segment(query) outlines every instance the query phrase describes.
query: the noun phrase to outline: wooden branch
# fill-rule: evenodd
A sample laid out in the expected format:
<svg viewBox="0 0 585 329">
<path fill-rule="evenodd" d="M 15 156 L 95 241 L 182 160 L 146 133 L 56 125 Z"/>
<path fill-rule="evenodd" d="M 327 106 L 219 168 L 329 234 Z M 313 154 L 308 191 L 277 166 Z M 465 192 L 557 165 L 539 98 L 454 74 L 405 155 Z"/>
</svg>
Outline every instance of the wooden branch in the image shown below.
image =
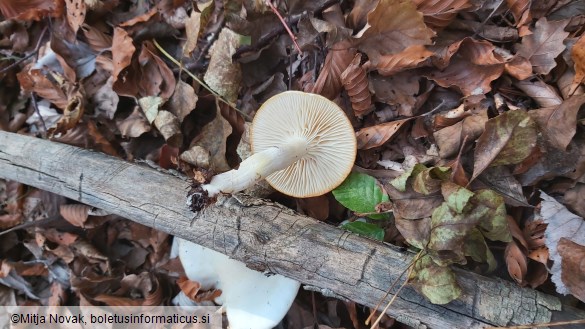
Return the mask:
<svg viewBox="0 0 585 329">
<path fill-rule="evenodd" d="M 371 307 L 381 298 L 394 279 L 407 267 L 413 256 L 388 245 L 366 239 L 299 214 L 281 205 L 243 195 L 222 198 L 214 205 L 197 214 L 192 213 L 185 204 L 189 182 L 159 171 L 102 154 L 66 145 L 0 131 L 0 176 L 58 194 L 107 211 L 216 250 L 244 262 L 251 268 L 277 273 L 293 278 L 326 294 L 346 298 Z M 584 312 L 563 306 L 557 298 L 501 280 L 483 277 L 463 270 L 456 270 L 459 283 L 464 291 L 462 298 L 446 305 L 433 305 L 411 288 L 404 289 L 387 313 L 400 321 L 418 328 L 482 328 L 488 325 L 504 325 L 549 322 L 556 313 L 568 318 L 583 318 Z"/>
</svg>

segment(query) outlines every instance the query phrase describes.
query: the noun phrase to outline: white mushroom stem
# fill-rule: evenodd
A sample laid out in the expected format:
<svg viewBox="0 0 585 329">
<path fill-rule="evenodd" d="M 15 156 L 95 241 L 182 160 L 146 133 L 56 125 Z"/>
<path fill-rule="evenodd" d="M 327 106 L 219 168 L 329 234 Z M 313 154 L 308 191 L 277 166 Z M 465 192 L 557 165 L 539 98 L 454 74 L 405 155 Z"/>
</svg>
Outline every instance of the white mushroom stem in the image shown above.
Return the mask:
<svg viewBox="0 0 585 329">
<path fill-rule="evenodd" d="M 309 143 L 306 138 L 300 137 L 292 137 L 277 147 L 271 147 L 266 149 L 251 156 L 240 163 L 239 169 L 228 171 L 213 177 L 210 183 L 201 186 L 207 192 L 210 197 L 214 196 L 220 193 L 233 193 L 244 190 L 273 173 L 288 167 L 298 160 L 307 153 Z"/>
</svg>

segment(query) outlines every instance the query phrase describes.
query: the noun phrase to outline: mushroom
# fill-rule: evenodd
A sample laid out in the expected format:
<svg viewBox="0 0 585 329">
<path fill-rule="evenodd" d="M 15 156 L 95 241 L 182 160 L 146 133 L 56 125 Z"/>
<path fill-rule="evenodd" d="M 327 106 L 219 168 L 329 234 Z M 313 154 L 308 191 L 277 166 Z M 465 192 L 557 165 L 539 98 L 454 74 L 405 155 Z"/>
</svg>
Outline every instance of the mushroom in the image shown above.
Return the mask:
<svg viewBox="0 0 585 329">
<path fill-rule="evenodd" d="M 248 268 L 244 263 L 230 258 L 223 254 L 197 244 L 178 238 L 178 253 L 188 279 L 199 282 L 204 290 L 213 288 L 220 289 L 223 293 L 214 301 L 223 306 L 226 312 L 230 329 L 270 329 L 276 326 L 286 314 L 295 298 L 300 286 L 299 282 L 277 274 L 268 276 Z"/>
<path fill-rule="evenodd" d="M 190 192 L 189 202 L 193 210 L 200 210 L 208 202 L 205 198 L 212 198 L 221 193 L 234 193 L 245 189 L 265 178 L 273 188 L 287 195 L 303 198 L 321 195 L 330 191 L 343 182 L 352 169 L 356 153 L 356 142 L 354 130 L 344 112 L 334 103 L 319 95 L 295 91 L 287 91 L 272 97 L 266 101 L 256 113 L 251 127 L 250 140 L 253 155 L 243 161 L 237 170 L 233 170 L 214 176 L 208 184 L 198 186 Z M 224 305 L 231 329 L 268 329 L 277 325 L 287 312 L 297 293 L 300 283 L 280 275 L 267 276 L 246 267 L 244 263 L 231 259 L 227 256 L 189 241 L 179 239 L 179 255 L 188 278 L 202 284 L 203 288 L 217 288 L 222 290 L 222 295 L 215 301 Z"/>
<path fill-rule="evenodd" d="M 350 172 L 354 162 L 356 153 L 356 142 L 354 130 L 344 112 L 333 102 L 319 95 L 295 91 L 287 91 L 274 96 L 267 100 L 256 113 L 251 129 L 250 138 L 253 155 L 242 162 L 237 170 L 233 170 L 214 176 L 209 183 L 201 186 L 202 190 L 206 192 L 208 197 L 213 197 L 220 193 L 233 193 L 246 189 L 262 179 L 266 179 L 273 188 L 290 196 L 303 198 L 321 195 L 340 185 Z"/>
</svg>

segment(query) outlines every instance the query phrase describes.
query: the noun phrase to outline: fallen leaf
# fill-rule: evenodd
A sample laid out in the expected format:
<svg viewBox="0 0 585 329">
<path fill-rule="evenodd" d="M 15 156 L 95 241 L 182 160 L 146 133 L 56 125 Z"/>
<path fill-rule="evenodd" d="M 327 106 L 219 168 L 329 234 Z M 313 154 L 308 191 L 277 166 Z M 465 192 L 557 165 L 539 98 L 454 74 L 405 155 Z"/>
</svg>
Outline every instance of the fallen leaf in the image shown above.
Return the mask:
<svg viewBox="0 0 585 329">
<path fill-rule="evenodd" d="M 85 0 L 65 0 L 66 9 L 67 15 L 67 21 L 71 27 L 74 33 L 76 33 L 85 20 L 86 10 L 86 5 Z"/>
<path fill-rule="evenodd" d="M 447 68 L 441 71 L 437 70 L 431 71 L 426 76 L 444 87 L 450 87 L 455 86 L 464 96 L 479 95 L 483 95 L 491 91 L 490 83 L 494 80 L 500 77 L 504 70 L 504 59 L 495 53 L 495 47 L 490 42 L 484 41 L 479 41 L 469 38 L 465 38 L 460 44 L 456 53 L 451 59 Z"/>
<path fill-rule="evenodd" d="M 342 89 L 341 74 L 349 65 L 352 61 L 356 53 L 355 49 L 351 47 L 351 43 L 347 40 L 334 44 L 326 56 L 324 65 L 320 73 L 311 90 L 312 93 L 320 94 L 327 98 L 332 99 L 336 98 Z"/>
<path fill-rule="evenodd" d="M 527 36 L 523 37 L 522 42 L 516 49 L 516 54 L 529 60 L 532 64 L 534 73 L 539 74 L 548 74 L 556 65 L 555 59 L 565 48 L 564 41 L 569 34 L 563 30 L 568 25 L 568 20 L 556 21 L 549 22 L 544 16 L 537 21 L 532 34 Z"/>
<path fill-rule="evenodd" d="M 197 41 L 199 40 L 201 21 L 202 14 L 193 9 L 190 16 L 185 22 L 185 29 L 186 39 L 185 43 L 183 47 L 183 56 L 191 56 L 191 54 L 195 49 L 197 45 Z"/>
<path fill-rule="evenodd" d="M 585 78 L 585 35 L 582 35 L 578 40 L 573 46 L 571 52 L 571 57 L 574 63 L 575 75 L 568 93 L 570 95 L 572 95 Z"/>
<path fill-rule="evenodd" d="M 472 181 L 485 169 L 490 166 L 516 164 L 522 162 L 532 151 L 536 144 L 536 124 L 525 111 L 519 110 L 514 111 L 509 111 L 487 121 L 483 134 L 479 137 L 475 151 L 474 169 Z"/>
<path fill-rule="evenodd" d="M 342 72 L 340 77 L 344 88 L 348 94 L 356 117 L 361 117 L 364 115 L 369 113 L 373 108 L 371 93 L 369 89 L 368 78 L 365 69 L 360 65 L 361 59 L 361 54 L 357 54 L 347 68 Z"/>
<path fill-rule="evenodd" d="M 413 112 L 417 103 L 420 86 L 419 80 L 419 76 L 406 72 L 400 72 L 387 77 L 375 74 L 370 74 L 369 81 L 370 86 L 373 90 L 374 94 L 374 99 L 379 102 L 385 103 L 397 108 L 397 111 L 399 115 L 410 117 L 414 115 Z"/>
<path fill-rule="evenodd" d="M 585 301 L 585 276 L 582 275 L 585 273 L 585 246 L 574 242 L 565 238 L 561 238 L 558 243 L 558 252 L 562 261 L 562 271 L 561 278 L 570 293 L 582 301 Z"/>
<path fill-rule="evenodd" d="M 112 43 L 112 50 L 113 70 L 112 74 L 115 83 L 117 81 L 122 71 L 123 70 L 130 65 L 133 55 L 136 49 L 133 44 L 133 40 L 125 30 L 119 27 L 114 28 Z"/>
<path fill-rule="evenodd" d="M 79 227 L 83 227 L 89 216 L 88 212 L 92 207 L 82 204 L 64 204 L 60 206 L 60 213 L 63 218 L 75 226 Z"/>
<path fill-rule="evenodd" d="M 125 119 L 117 120 L 116 124 L 122 136 L 127 137 L 138 137 L 144 133 L 150 131 L 151 127 L 150 123 L 147 119 L 142 112 L 139 106 L 135 106 L 131 114 L 127 117 Z"/>
<path fill-rule="evenodd" d="M 47 16 L 60 16 L 58 11 L 56 11 L 58 6 L 56 2 L 57 1 L 47 0 L 19 1 L 20 0 L 4 0 L 0 2 L 0 11 L 7 20 L 12 18 L 25 21 L 30 20 L 34 20 L 39 21 Z"/>
<path fill-rule="evenodd" d="M 219 106 L 217 106 L 215 118 L 210 122 L 204 126 L 200 134 L 200 138 L 195 140 L 191 143 L 190 148 L 194 146 L 199 146 L 208 151 L 211 155 L 211 165 L 210 169 L 216 172 L 223 172 L 231 169 L 226 159 L 226 144 L 227 138 L 232 132 L 232 127 L 222 115 Z"/>
<path fill-rule="evenodd" d="M 570 286 L 567 286 L 564 279 L 570 276 L 580 276 L 576 273 L 564 273 L 563 268 L 563 257 L 560 253 L 561 249 L 566 257 L 568 253 L 581 253 L 583 244 L 585 246 L 585 227 L 583 218 L 571 213 L 568 209 L 553 198 L 541 191 L 541 198 L 542 200 L 539 213 L 535 214 L 543 219 L 548 225 L 545 232 L 545 242 L 550 254 L 550 259 L 554 262 L 550 270 L 552 280 L 555 284 L 557 292 L 561 294 L 567 294 L 572 293 L 571 289 L 575 283 L 573 280 L 569 281 Z M 563 247 L 559 248 L 559 242 L 564 239 L 571 242 L 563 241 Z M 574 243 L 582 246 L 578 248 L 571 248 Z M 574 263 L 565 267 L 571 268 L 575 266 Z M 575 262 L 572 256 L 570 261 Z"/>
<path fill-rule="evenodd" d="M 558 106 L 551 108 L 544 108 L 529 112 L 530 115 L 538 125 L 541 131 L 547 139 L 550 144 L 559 149 L 565 151 L 576 132 L 578 115 L 580 109 L 585 103 L 585 94 L 571 97 Z"/>
<path fill-rule="evenodd" d="M 565 192 L 564 197 L 563 203 L 569 207 L 569 208 L 580 216 L 585 218 L 585 202 L 582 201 L 585 200 L 585 184 L 581 183 L 577 183 L 575 186 L 569 189 Z"/>
<path fill-rule="evenodd" d="M 226 99 L 228 101 L 233 103 L 237 100 L 240 87 L 240 83 L 242 79 L 242 73 L 240 63 L 236 62 L 232 62 L 232 57 L 241 43 L 242 36 L 225 27 L 221 31 L 217 40 L 210 49 L 210 60 L 208 68 L 204 76 L 204 80 L 210 88 Z"/>
<path fill-rule="evenodd" d="M 368 217 L 375 219 L 387 219 L 389 214 L 370 214 L 376 212 L 376 207 L 379 203 L 389 201 L 388 196 L 374 177 L 362 173 L 352 172 L 344 181 L 342 184 L 335 188 L 332 192 L 336 200 L 342 204 L 345 207 L 357 213 L 364 214 L 369 214 Z"/>
<path fill-rule="evenodd" d="M 166 108 L 179 119 L 180 122 L 183 122 L 184 118 L 195 108 L 198 98 L 193 87 L 188 84 L 184 82 L 179 80 L 176 85 L 174 93 L 166 104 Z"/>
<path fill-rule="evenodd" d="M 87 40 L 88 45 L 95 51 L 99 52 L 111 47 L 113 47 L 113 37 L 105 33 L 101 30 L 93 26 L 87 24 L 83 24 L 81 28 L 83 33 Z"/>
<path fill-rule="evenodd" d="M 425 25 L 423 19 L 423 15 L 417 11 L 415 4 L 411 1 L 399 0 L 380 0 L 376 7 L 367 15 L 367 24 L 357 35 L 356 42 L 360 50 L 366 53 L 369 59 L 374 65 L 378 64 L 380 56 L 398 53 L 410 46 L 417 45 L 426 45 L 431 44 L 431 39 L 435 33 Z"/>
<path fill-rule="evenodd" d="M 175 147 L 179 147 L 182 143 L 183 139 L 183 136 L 180 129 L 180 123 L 177 117 L 173 114 L 167 111 L 162 110 L 158 112 L 158 113 L 153 123 L 168 144 Z"/>
<path fill-rule="evenodd" d="M 401 71 L 418 67 L 426 61 L 429 57 L 433 55 L 433 52 L 427 50 L 425 46 L 421 45 L 413 45 L 396 54 L 384 55 L 381 56 L 376 66 L 378 73 L 384 76 L 389 76 Z"/>
<path fill-rule="evenodd" d="M 478 114 L 469 116 L 451 126 L 442 129 L 435 132 L 433 135 L 439 149 L 439 155 L 444 159 L 450 158 L 457 154 L 462 146 L 463 141 L 467 136 L 467 143 L 475 141 L 484 131 L 486 122 L 488 121 L 487 112 L 483 111 Z"/>
<path fill-rule="evenodd" d="M 518 181 L 506 166 L 487 167 L 478 177 L 477 179 L 491 189 L 504 197 L 506 203 L 512 206 L 523 207 L 531 207 L 524 195 L 521 184 Z"/>
<path fill-rule="evenodd" d="M 435 304 L 446 304 L 458 298 L 462 293 L 461 289 L 458 285 L 454 273 L 447 267 L 439 266 L 433 262 L 430 256 L 426 255 L 416 261 L 409 279 L 410 279 L 413 285 L 430 301 Z"/>
<path fill-rule="evenodd" d="M 487 272 L 489 273 L 494 271 L 497 266 L 496 260 L 487 245 L 483 235 L 478 229 L 473 229 L 470 233 L 464 243 L 464 247 L 463 247 L 465 255 L 471 257 L 475 262 L 484 263 L 488 264 Z"/>
<path fill-rule="evenodd" d="M 530 9 L 531 0 L 506 0 L 506 4 L 512 13 L 517 27 L 527 24 L 532 19 Z"/>
<path fill-rule="evenodd" d="M 517 244 L 513 240 L 507 244 L 505 251 L 505 260 L 507 265 L 508 271 L 510 275 L 518 284 L 523 285 L 525 276 L 527 272 L 528 266 L 526 257 Z"/>
<path fill-rule="evenodd" d="M 417 10 L 423 13 L 425 23 L 429 26 L 436 29 L 440 29 L 448 26 L 458 13 L 472 7 L 472 3 L 468 0 L 413 0 L 417 7 Z"/>
<path fill-rule="evenodd" d="M 557 106 L 561 104 L 563 100 L 556 90 L 552 87 L 541 80 L 536 78 L 514 82 L 514 85 L 536 101 L 540 107 L 548 107 Z"/>
<path fill-rule="evenodd" d="M 65 109 L 69 103 L 69 100 L 61 88 L 48 79 L 40 70 L 36 69 L 27 72 L 23 71 L 17 74 L 18 79 L 23 90 L 27 92 L 34 92 L 43 98 L 49 101 L 59 108 L 61 109 Z"/>
<path fill-rule="evenodd" d="M 390 141 L 404 124 L 413 118 L 409 118 L 407 119 L 403 119 L 368 127 L 360 129 L 356 134 L 357 144 L 357 149 L 364 149 L 364 150 L 380 146 L 389 141 Z"/>
</svg>

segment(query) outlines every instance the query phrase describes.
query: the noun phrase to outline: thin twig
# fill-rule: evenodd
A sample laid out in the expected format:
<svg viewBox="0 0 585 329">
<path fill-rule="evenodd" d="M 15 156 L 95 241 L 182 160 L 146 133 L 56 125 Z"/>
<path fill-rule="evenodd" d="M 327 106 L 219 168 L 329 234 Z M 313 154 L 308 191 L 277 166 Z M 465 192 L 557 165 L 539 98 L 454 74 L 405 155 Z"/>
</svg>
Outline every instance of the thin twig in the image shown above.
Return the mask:
<svg viewBox="0 0 585 329">
<path fill-rule="evenodd" d="M 278 9 L 272 4 L 271 0 L 265 0 L 265 2 L 275 14 L 279 19 L 283 25 L 285 29 L 289 35 L 299 54 L 302 54 L 302 51 L 296 41 L 296 37 L 292 32 L 289 27 L 287 23 L 278 11 Z"/>
<path fill-rule="evenodd" d="M 35 111 L 35 113 L 39 116 L 44 132 L 43 137 L 46 137 L 48 130 L 45 122 L 40 112 L 36 98 L 36 96 L 31 92 L 30 94 L 31 98 L 31 102 Z"/>
<path fill-rule="evenodd" d="M 59 216 L 52 216 L 50 217 L 34 221 L 32 221 L 21 224 L 0 232 L 0 236 L 2 236 L 11 232 L 22 229 L 35 226 L 44 226 L 50 223 L 61 219 L 63 217 Z"/>
</svg>

